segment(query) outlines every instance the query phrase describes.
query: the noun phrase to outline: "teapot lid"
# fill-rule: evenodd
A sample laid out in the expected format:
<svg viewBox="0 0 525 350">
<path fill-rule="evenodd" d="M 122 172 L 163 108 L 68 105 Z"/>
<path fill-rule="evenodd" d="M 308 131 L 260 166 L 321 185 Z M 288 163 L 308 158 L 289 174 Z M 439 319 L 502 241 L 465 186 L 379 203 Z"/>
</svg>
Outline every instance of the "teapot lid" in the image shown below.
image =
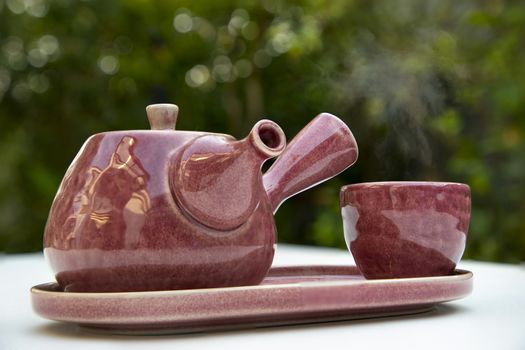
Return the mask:
<svg viewBox="0 0 525 350">
<path fill-rule="evenodd" d="M 146 111 L 150 126 L 151 130 L 171 130 L 175 129 L 179 108 L 177 105 L 164 103 L 162 104 L 154 104 L 146 106 Z"/>
</svg>

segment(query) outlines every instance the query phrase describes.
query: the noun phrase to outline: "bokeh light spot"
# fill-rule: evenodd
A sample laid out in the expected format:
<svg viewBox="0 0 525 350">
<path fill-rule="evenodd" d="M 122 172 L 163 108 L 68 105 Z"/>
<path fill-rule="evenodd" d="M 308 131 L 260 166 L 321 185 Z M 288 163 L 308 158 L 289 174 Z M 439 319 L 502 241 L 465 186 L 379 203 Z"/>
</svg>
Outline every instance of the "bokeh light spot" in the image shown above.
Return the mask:
<svg viewBox="0 0 525 350">
<path fill-rule="evenodd" d="M 31 16 L 36 17 L 43 17 L 47 14 L 49 6 L 46 0 L 7 0 L 6 4 L 10 11 L 15 14 L 21 14 L 25 12 Z"/>
<path fill-rule="evenodd" d="M 174 17 L 173 24 L 175 30 L 181 33 L 186 33 L 192 30 L 193 26 L 193 20 L 189 13 L 180 13 Z"/>
<path fill-rule="evenodd" d="M 30 50 L 27 57 L 28 61 L 32 66 L 36 68 L 40 68 L 44 66 L 47 62 L 47 56 L 43 50 L 39 49 L 34 49 Z"/>
<path fill-rule="evenodd" d="M 111 55 L 105 55 L 107 56 L 102 56 L 98 61 L 98 65 L 101 71 L 106 74 L 111 75 L 112 75 L 118 72 L 119 68 L 119 64 L 118 60 L 115 56 Z"/>
<path fill-rule="evenodd" d="M 47 14 L 49 6 L 45 0 L 26 0 L 24 1 L 25 7 L 25 11 L 31 16 L 40 18 L 45 16 Z"/>
<path fill-rule="evenodd" d="M 199 87 L 207 83 L 210 77 L 210 73 L 208 68 L 203 65 L 196 65 L 187 72 L 185 78 L 187 85 L 194 88 Z"/>
<path fill-rule="evenodd" d="M 30 89 L 36 93 L 42 93 L 46 92 L 49 88 L 50 85 L 49 80 L 44 74 L 35 74 L 31 76 L 30 76 L 28 80 L 28 85 Z"/>
<path fill-rule="evenodd" d="M 19 0 L 7 0 L 6 3 L 7 6 L 10 11 L 15 14 L 22 14 L 25 10 L 25 5 L 23 1 Z"/>
<path fill-rule="evenodd" d="M 236 9 L 232 14 L 231 18 L 228 24 L 228 30 L 230 34 L 234 36 L 238 35 L 241 29 L 249 20 L 249 15 L 247 11 L 243 9 Z"/>
<path fill-rule="evenodd" d="M 272 38 L 270 42 L 271 48 L 274 52 L 278 54 L 282 54 L 288 51 L 290 47 L 293 37 L 294 39 L 294 34 L 291 32 L 286 31 L 288 32 L 281 32 L 277 34 Z"/>
<path fill-rule="evenodd" d="M 59 47 L 59 43 L 56 37 L 48 34 L 41 37 L 38 41 L 38 46 L 40 50 L 44 53 L 49 56 L 54 54 L 58 51 Z"/>
</svg>

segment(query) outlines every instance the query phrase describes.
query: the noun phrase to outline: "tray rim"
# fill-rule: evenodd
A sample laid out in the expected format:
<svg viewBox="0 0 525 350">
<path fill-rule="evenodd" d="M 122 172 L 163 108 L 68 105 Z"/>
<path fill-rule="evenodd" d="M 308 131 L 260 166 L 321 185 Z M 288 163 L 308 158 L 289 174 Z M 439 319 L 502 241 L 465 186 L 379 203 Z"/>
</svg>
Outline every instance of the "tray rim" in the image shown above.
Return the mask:
<svg viewBox="0 0 525 350">
<path fill-rule="evenodd" d="M 30 290 L 32 308 L 36 314 L 46 319 L 116 334 L 175 334 L 288 325 L 415 314 L 430 310 L 440 304 L 463 298 L 472 293 L 474 274 L 469 270 L 456 269 L 453 274 L 445 276 L 366 280 L 355 266 L 335 265 L 296 265 L 273 267 L 267 277 L 291 277 L 292 282 L 280 283 L 274 280 L 269 284 L 233 287 L 184 290 L 125 292 L 66 292 L 52 289 L 60 288 L 56 282 L 35 285 Z M 223 309 L 217 313 L 198 303 L 205 300 L 212 305 L 237 298 L 241 300 L 239 308 L 234 303 L 232 309 Z M 312 276 L 323 277 L 333 275 L 335 279 L 294 281 L 293 277 Z M 273 302 L 262 302 L 265 306 L 249 301 L 253 297 L 266 299 Z M 103 305 L 117 305 L 117 314 L 109 313 Z M 166 310 L 159 312 L 143 311 L 156 306 Z M 130 314 L 125 310 L 138 304 L 138 309 Z M 278 305 L 272 303 L 278 301 L 284 294 L 284 304 Z M 87 314 L 77 313 L 79 304 Z M 303 303 L 295 304 L 297 299 L 289 299 L 297 296 Z M 319 294 L 331 301 L 319 299 Z M 345 275 L 350 277 L 346 279 L 336 278 Z M 306 300 L 314 304 L 303 304 Z"/>
</svg>

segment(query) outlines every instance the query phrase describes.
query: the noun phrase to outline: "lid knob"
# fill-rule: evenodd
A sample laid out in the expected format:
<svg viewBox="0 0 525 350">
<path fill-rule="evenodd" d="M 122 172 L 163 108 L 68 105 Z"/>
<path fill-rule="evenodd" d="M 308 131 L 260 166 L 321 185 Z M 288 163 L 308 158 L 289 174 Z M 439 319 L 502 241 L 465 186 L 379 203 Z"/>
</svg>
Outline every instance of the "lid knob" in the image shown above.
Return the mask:
<svg viewBox="0 0 525 350">
<path fill-rule="evenodd" d="M 152 130 L 171 130 L 175 129 L 179 107 L 173 104 L 154 104 L 146 106 L 146 111 L 150 126 Z"/>
</svg>

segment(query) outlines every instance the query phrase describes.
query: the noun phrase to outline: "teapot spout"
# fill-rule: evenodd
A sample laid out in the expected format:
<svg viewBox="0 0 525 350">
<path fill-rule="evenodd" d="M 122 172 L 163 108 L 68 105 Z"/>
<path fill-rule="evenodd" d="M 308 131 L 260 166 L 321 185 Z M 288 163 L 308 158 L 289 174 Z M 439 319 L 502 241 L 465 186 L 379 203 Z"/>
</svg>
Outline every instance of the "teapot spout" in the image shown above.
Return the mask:
<svg viewBox="0 0 525 350">
<path fill-rule="evenodd" d="M 233 230 L 245 223 L 257 207 L 262 197 L 266 195 L 262 183 L 261 167 L 267 159 L 280 155 L 286 147 L 285 134 L 277 124 L 269 120 L 260 120 L 252 129 L 248 136 L 242 140 L 238 141 L 226 135 L 205 135 L 197 138 L 188 144 L 181 153 L 172 169 L 171 187 L 177 201 L 182 209 L 194 219 L 204 225 L 217 230 L 226 231 Z"/>
<path fill-rule="evenodd" d="M 335 176 L 355 163 L 358 157 L 358 147 L 354 137 L 348 126 L 341 120 L 335 116 L 327 113 L 321 113 L 300 131 L 263 177 L 263 182 L 275 214 L 283 201 L 292 196 L 329 179 Z"/>
</svg>

